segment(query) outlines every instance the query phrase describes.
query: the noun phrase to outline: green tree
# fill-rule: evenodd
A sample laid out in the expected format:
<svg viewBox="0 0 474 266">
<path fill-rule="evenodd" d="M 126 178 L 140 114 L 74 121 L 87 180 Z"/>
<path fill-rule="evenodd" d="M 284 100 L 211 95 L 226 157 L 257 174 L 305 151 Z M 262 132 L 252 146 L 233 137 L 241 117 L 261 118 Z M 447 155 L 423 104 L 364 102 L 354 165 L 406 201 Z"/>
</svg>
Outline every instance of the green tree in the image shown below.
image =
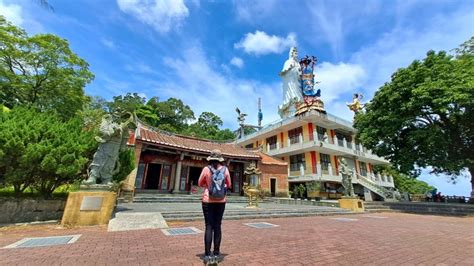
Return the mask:
<svg viewBox="0 0 474 266">
<path fill-rule="evenodd" d="M 83 121 L 79 117 L 75 117 L 65 122 L 56 113 L 46 112 L 39 112 L 34 109 L 25 107 L 15 107 L 9 112 L 0 113 L 0 166 L 0 179 L 4 180 L 4 184 L 13 186 L 17 197 L 28 187 L 36 189 L 46 198 L 51 197 L 54 190 L 62 184 L 70 184 L 84 177 L 87 164 L 97 148 L 97 144 L 93 137 L 93 133 L 83 130 Z"/>
<path fill-rule="evenodd" d="M 193 110 L 189 106 L 184 104 L 180 99 L 170 98 L 166 101 L 156 103 L 156 109 L 155 111 L 158 116 L 158 127 L 161 129 L 177 133 L 183 133 L 187 127 L 190 120 L 195 119 Z"/>
<path fill-rule="evenodd" d="M 387 83 L 378 90 L 373 98 L 366 106 L 366 112 L 359 113 L 355 118 L 355 127 L 358 131 L 358 138 L 366 147 L 371 149 L 378 155 L 387 158 L 402 173 L 410 173 L 417 177 L 421 168 L 432 166 L 433 173 L 444 173 L 450 175 L 453 180 L 466 168 L 470 170 L 474 196 L 474 118 L 473 114 L 474 102 L 474 55 L 469 53 L 454 57 L 442 52 L 437 53 L 429 51 L 426 58 L 420 61 L 416 60 L 409 67 L 400 69 L 392 75 L 391 81 Z"/>
<path fill-rule="evenodd" d="M 235 135 L 231 130 L 227 129 L 221 129 L 223 130 L 219 130 L 219 132 L 217 132 L 214 138 L 216 140 L 220 140 L 225 141 L 234 140 L 236 136 Z"/>
<path fill-rule="evenodd" d="M 119 96 L 115 96 L 113 97 L 113 101 L 109 102 L 106 104 L 108 108 L 110 113 L 117 112 L 115 111 L 135 113 L 134 112 L 145 104 L 145 98 L 138 95 L 138 93 L 128 93 L 124 96 L 120 95 Z"/>
<path fill-rule="evenodd" d="M 51 34 L 41 34 L 30 36 L 23 30 L 6 21 L 4 17 L 0 15 L 0 103 L 10 108 L 19 105 L 32 105 L 43 111 L 48 110 L 54 110 L 64 118 L 73 117 L 76 112 L 82 108 L 87 99 L 84 93 L 84 86 L 93 79 L 93 74 L 89 71 L 87 63 L 71 51 L 67 41 Z"/>
<path fill-rule="evenodd" d="M 223 123 L 221 119 L 216 115 L 211 112 L 202 112 L 197 121 L 189 126 L 185 133 L 185 134 L 208 139 L 214 139 L 217 133 L 220 131 L 219 128 Z"/>
<path fill-rule="evenodd" d="M 151 99 L 147 101 L 145 105 L 142 106 L 136 110 L 136 114 L 138 118 L 152 126 L 157 127 L 158 127 L 159 123 L 159 119 L 157 114 L 156 111 L 158 107 L 159 99 L 158 97 L 152 97 Z"/>
<path fill-rule="evenodd" d="M 424 194 L 427 192 L 431 191 L 436 188 L 432 186 L 423 181 L 418 180 L 414 177 L 404 174 L 400 173 L 392 167 L 382 166 L 375 166 L 377 172 L 381 172 L 393 177 L 394 182 L 395 186 L 399 191 L 403 192 L 407 192 L 411 194 Z"/>
</svg>

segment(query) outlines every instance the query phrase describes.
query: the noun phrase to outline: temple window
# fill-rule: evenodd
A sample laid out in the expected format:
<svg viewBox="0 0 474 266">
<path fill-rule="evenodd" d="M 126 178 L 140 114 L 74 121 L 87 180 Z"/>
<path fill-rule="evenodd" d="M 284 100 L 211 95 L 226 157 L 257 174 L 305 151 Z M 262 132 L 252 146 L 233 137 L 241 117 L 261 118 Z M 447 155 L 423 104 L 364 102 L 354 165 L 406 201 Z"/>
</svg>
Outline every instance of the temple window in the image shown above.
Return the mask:
<svg viewBox="0 0 474 266">
<path fill-rule="evenodd" d="M 327 154 L 320 153 L 320 157 L 321 169 L 324 171 L 328 171 L 329 169 L 329 164 L 331 163 L 330 156 Z"/>
<path fill-rule="evenodd" d="M 300 135 L 302 135 L 302 127 L 299 127 L 288 131 L 288 137 L 290 140 L 290 144 L 300 143 Z"/>
<path fill-rule="evenodd" d="M 319 126 L 316 126 L 317 136 L 318 134 L 318 140 L 323 141 L 324 141 L 324 137 L 325 133 L 327 136 L 327 129 Z"/>
<path fill-rule="evenodd" d="M 304 154 L 296 154 L 298 155 L 294 155 L 290 156 L 290 171 L 298 171 L 300 170 L 300 166 L 303 165 L 303 167 L 306 171 L 305 156 Z"/>
<path fill-rule="evenodd" d="M 277 147 L 277 137 L 276 135 L 271 137 L 270 137 L 266 139 L 266 142 L 269 147 L 270 150 L 276 149 Z"/>
</svg>

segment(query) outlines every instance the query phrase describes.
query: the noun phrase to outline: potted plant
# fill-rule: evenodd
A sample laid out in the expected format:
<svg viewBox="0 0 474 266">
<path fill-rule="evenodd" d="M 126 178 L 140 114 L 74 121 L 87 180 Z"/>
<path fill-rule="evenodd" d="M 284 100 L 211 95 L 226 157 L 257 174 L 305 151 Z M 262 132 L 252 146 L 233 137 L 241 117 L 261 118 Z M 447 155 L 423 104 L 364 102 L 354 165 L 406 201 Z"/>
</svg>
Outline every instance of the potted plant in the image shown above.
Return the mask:
<svg viewBox="0 0 474 266">
<path fill-rule="evenodd" d="M 315 181 L 311 181 L 306 184 L 308 198 L 311 198 L 320 199 L 321 197 L 320 193 L 321 189 L 321 182 Z"/>
<path fill-rule="evenodd" d="M 298 196 L 302 199 L 303 199 L 305 191 L 306 191 L 306 186 L 302 184 L 300 184 L 297 188 Z"/>
</svg>

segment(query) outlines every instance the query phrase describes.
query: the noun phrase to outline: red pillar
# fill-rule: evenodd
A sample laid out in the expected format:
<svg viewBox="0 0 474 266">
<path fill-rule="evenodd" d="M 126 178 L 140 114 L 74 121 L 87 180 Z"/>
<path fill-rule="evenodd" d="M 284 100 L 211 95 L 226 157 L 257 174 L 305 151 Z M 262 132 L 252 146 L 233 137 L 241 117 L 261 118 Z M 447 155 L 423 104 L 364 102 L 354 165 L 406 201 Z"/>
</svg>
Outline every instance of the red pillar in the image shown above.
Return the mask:
<svg viewBox="0 0 474 266">
<path fill-rule="evenodd" d="M 316 162 L 316 155 L 315 151 L 312 151 L 310 152 L 311 156 L 312 166 L 312 170 L 313 174 L 316 174 L 317 173 Z"/>
</svg>

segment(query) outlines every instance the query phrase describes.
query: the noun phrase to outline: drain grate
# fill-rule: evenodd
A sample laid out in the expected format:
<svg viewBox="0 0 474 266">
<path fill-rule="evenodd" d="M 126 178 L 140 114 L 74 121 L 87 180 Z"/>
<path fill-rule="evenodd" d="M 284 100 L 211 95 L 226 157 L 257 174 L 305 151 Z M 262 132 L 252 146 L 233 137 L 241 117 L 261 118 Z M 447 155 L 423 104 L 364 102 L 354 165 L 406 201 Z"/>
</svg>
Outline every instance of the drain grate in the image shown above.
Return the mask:
<svg viewBox="0 0 474 266">
<path fill-rule="evenodd" d="M 250 227 L 261 229 L 262 228 L 266 228 L 277 227 L 278 225 L 273 224 L 265 222 L 258 222 L 256 223 L 243 223 L 246 225 Z"/>
<path fill-rule="evenodd" d="M 381 219 L 385 219 L 389 217 L 377 216 L 362 216 L 368 218 Z"/>
<path fill-rule="evenodd" d="M 347 222 L 358 221 L 358 219 L 348 218 L 330 218 L 334 220 Z"/>
<path fill-rule="evenodd" d="M 67 236 L 63 236 L 45 237 L 29 238 L 25 238 L 12 244 L 5 247 L 3 248 L 19 248 L 40 247 L 47 246 L 62 245 L 69 244 L 73 243 L 77 241 L 81 235 L 71 235 Z"/>
<path fill-rule="evenodd" d="M 162 229 L 161 230 L 165 235 L 169 236 L 186 235 L 202 233 L 202 231 L 194 227 L 186 227 L 182 228 L 178 228 Z"/>
</svg>

